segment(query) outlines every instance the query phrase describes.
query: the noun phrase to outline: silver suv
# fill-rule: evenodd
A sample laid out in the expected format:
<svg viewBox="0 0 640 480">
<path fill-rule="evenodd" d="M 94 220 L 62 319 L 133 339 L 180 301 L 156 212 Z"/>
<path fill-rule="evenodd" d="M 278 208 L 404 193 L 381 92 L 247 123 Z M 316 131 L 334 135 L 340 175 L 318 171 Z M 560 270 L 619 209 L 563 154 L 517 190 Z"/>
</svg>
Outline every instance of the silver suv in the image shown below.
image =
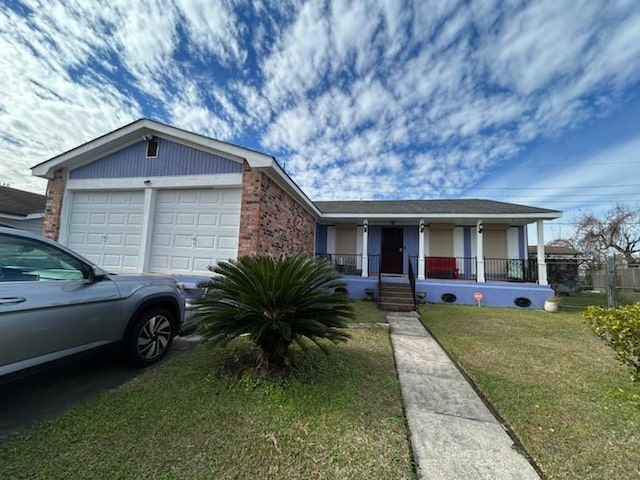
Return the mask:
<svg viewBox="0 0 640 480">
<path fill-rule="evenodd" d="M 166 354 L 175 335 L 179 333 L 184 317 L 185 300 L 181 288 L 173 278 L 150 275 L 111 275 L 62 245 L 40 236 L 16 229 L 0 227 L 0 378 L 108 344 L 120 344 L 129 362 L 137 366 L 143 366 L 156 362 Z"/>
</svg>

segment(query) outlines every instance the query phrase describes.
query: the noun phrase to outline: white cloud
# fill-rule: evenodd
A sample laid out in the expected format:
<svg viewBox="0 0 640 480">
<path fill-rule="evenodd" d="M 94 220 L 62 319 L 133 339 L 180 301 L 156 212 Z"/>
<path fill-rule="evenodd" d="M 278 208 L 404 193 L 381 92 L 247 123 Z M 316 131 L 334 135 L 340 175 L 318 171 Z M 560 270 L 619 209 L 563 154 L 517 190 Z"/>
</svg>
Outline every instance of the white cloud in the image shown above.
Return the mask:
<svg viewBox="0 0 640 480">
<path fill-rule="evenodd" d="M 0 179 L 25 188 L 43 189 L 43 183 L 29 177 L 29 166 L 145 115 L 228 141 L 254 136 L 252 146 L 276 155 L 311 198 L 417 198 L 460 195 L 505 166 L 532 143 L 563 134 L 595 116 L 613 112 L 640 80 L 640 8 L 635 1 L 569 0 L 455 2 L 406 0 L 250 2 L 241 0 L 151 0 L 106 2 L 99 9 L 81 0 L 62 2 L 29 2 L 32 12 L 24 17 L 7 7 L 0 11 L 0 63 L 6 95 L 0 98 Z"/>
</svg>

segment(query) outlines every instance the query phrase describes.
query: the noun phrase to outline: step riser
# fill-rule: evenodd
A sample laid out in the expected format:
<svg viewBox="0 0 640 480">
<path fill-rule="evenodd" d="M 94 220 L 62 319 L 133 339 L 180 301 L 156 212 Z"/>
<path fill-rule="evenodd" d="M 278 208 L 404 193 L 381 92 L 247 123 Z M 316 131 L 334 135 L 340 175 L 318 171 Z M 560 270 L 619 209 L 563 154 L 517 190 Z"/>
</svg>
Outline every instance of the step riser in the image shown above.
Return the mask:
<svg viewBox="0 0 640 480">
<path fill-rule="evenodd" d="M 409 284 L 387 283 L 382 283 L 380 286 L 380 309 L 384 311 L 414 311 L 414 303 L 410 285 Z"/>
</svg>

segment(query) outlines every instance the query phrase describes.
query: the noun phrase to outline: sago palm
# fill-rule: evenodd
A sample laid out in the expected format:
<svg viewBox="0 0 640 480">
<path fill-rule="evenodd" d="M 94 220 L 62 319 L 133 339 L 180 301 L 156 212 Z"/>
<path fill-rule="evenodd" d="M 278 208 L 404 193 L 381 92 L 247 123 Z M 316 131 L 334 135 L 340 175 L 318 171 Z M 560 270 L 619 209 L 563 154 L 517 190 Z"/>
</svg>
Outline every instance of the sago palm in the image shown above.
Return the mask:
<svg viewBox="0 0 640 480">
<path fill-rule="evenodd" d="M 319 341 L 326 338 L 334 343 L 346 341 L 350 336 L 343 330 L 346 320 L 354 316 L 347 294 L 336 292 L 336 288 L 346 286 L 329 262 L 302 254 L 297 254 L 276 259 L 269 256 L 246 256 L 235 260 L 219 263 L 213 270 L 215 276 L 207 286 L 206 294 L 194 305 L 194 324 L 206 341 L 224 345 L 234 338 L 246 334 L 261 350 L 268 366 L 283 366 L 288 363 L 290 346 L 294 341 L 304 347 L 303 337 L 309 339 L 325 352 L 326 348 Z"/>
</svg>

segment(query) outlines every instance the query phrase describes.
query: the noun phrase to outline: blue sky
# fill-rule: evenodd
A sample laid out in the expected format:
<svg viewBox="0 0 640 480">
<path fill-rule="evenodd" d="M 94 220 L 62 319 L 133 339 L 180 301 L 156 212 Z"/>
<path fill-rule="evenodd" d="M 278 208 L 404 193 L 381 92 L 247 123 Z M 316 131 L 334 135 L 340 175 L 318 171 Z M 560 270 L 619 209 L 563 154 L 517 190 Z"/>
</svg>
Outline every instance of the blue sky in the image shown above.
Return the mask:
<svg viewBox="0 0 640 480">
<path fill-rule="evenodd" d="M 640 3 L 636 0 L 441 1 L 278 1 L 194 0 L 177 2 L 116 0 L 97 4 L 81 0 L 50 2 L 8 0 L 0 11 L 0 183 L 44 193 L 45 181 L 31 177 L 29 167 L 143 116 L 274 155 L 311 199 L 486 198 L 564 210 L 565 217 L 550 228 L 553 236 L 562 236 L 579 210 L 601 211 L 619 200 L 634 207 L 640 203 Z"/>
</svg>

